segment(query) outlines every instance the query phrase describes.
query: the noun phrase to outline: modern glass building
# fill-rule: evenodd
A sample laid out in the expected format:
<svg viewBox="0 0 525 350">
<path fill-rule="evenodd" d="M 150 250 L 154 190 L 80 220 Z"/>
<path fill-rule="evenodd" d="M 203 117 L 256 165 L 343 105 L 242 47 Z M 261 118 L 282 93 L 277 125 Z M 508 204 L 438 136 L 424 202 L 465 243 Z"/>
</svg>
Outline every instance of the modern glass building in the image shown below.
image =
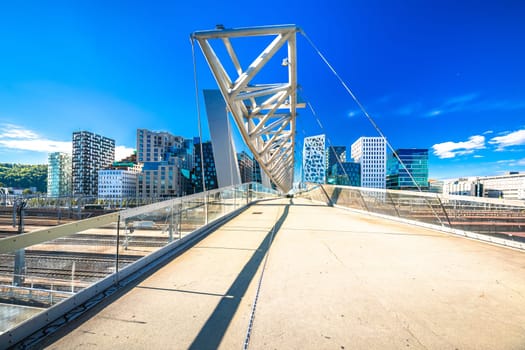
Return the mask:
<svg viewBox="0 0 525 350">
<path fill-rule="evenodd" d="M 71 157 L 69 154 L 60 152 L 53 152 L 48 155 L 48 163 L 47 186 L 47 197 L 58 197 L 71 195 L 72 189 L 72 168 Z"/>
<path fill-rule="evenodd" d="M 346 162 L 346 146 L 331 146 L 326 149 L 326 174 L 327 178 L 333 175 L 332 170 L 334 165 L 337 164 Z"/>
<path fill-rule="evenodd" d="M 423 190 L 428 190 L 429 186 L 428 181 L 428 149 L 422 149 L 413 148 L 409 149 L 397 149 L 394 153 L 390 153 L 387 160 L 387 189 L 413 190 L 417 190 L 419 186 Z M 413 179 L 409 176 L 412 175 Z"/>
<path fill-rule="evenodd" d="M 351 162 L 345 162 L 339 163 L 333 165 L 331 170 L 331 174 L 328 178 L 328 183 L 336 185 L 355 186 L 357 187 L 361 185 L 361 166 L 359 163 Z"/>
</svg>

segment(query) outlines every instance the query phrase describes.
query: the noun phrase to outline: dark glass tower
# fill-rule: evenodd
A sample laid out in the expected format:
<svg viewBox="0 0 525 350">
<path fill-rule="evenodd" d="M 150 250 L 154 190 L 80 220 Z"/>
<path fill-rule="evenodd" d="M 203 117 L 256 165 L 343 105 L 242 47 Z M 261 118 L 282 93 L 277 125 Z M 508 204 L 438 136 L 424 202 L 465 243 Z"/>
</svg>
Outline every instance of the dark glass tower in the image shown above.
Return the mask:
<svg viewBox="0 0 525 350">
<path fill-rule="evenodd" d="M 428 149 L 419 149 L 414 148 L 410 149 L 399 149 L 395 151 L 397 158 L 394 153 L 390 153 L 387 160 L 387 189 L 416 190 L 418 186 L 424 190 L 428 190 Z M 417 187 L 412 179 L 409 174 L 411 174 L 417 184 Z M 405 167 L 401 166 L 402 161 Z"/>
</svg>

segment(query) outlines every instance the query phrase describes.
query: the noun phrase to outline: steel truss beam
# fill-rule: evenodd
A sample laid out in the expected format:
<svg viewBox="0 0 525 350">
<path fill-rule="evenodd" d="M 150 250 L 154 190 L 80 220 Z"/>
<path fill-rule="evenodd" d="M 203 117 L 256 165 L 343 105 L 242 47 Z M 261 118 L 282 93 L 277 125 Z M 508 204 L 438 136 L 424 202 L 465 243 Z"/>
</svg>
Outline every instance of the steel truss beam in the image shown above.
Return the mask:
<svg viewBox="0 0 525 350">
<path fill-rule="evenodd" d="M 251 151 L 263 170 L 280 190 L 286 193 L 292 188 L 294 173 L 294 151 L 296 128 L 296 109 L 305 105 L 297 105 L 296 89 L 297 85 L 296 68 L 296 34 L 300 28 L 292 25 L 234 29 L 222 29 L 192 33 L 192 39 L 197 41 L 219 86 L 221 92 L 244 141 Z M 255 58 L 247 68 L 243 69 L 230 39 L 255 36 L 269 36 L 274 38 L 268 46 Z M 261 84 L 252 83 L 266 64 L 279 58 L 288 71 L 288 79 L 284 82 Z M 225 47 L 225 54 L 221 61 L 211 44 L 211 40 L 220 40 Z M 235 69 L 232 78 L 228 73 L 223 64 L 228 58 Z M 287 57 L 275 57 L 276 53 L 287 44 Z"/>
</svg>

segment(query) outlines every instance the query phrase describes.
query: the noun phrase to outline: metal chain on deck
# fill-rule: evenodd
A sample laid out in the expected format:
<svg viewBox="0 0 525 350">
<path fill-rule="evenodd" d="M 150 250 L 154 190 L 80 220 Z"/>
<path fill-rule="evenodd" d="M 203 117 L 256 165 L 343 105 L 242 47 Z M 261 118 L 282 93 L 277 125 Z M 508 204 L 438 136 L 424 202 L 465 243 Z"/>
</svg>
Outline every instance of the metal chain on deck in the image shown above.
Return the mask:
<svg viewBox="0 0 525 350">
<path fill-rule="evenodd" d="M 265 254 L 264 261 L 261 272 L 258 282 L 254 299 L 252 306 L 250 315 L 246 334 L 245 339 L 243 345 L 243 350 L 247 350 L 248 349 L 255 318 L 255 314 L 264 275 L 267 264 L 271 246 L 274 238 L 275 232 L 277 228 L 278 217 L 282 215 L 284 211 L 284 208 L 281 213 L 277 212 L 275 223 L 273 227 L 270 239 L 268 243 L 268 248 Z"/>
</svg>

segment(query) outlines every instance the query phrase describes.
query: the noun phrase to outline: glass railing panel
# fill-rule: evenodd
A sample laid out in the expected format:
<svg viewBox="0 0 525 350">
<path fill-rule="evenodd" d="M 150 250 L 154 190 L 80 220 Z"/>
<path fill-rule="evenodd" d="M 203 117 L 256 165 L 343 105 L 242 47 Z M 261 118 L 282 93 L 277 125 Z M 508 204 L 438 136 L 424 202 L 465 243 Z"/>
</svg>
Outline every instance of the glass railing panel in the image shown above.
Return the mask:
<svg viewBox="0 0 525 350">
<path fill-rule="evenodd" d="M 509 239 L 514 241 L 525 242 L 525 204 L 515 203 L 498 199 L 491 199 L 465 198 L 457 196 L 451 196 L 442 200 L 443 204 L 447 211 L 451 223 L 451 227 L 464 230 L 501 238 Z"/>
<path fill-rule="evenodd" d="M 178 207 L 171 200 L 165 206 L 133 216 L 127 217 L 120 222 L 118 240 L 118 265 L 119 271 L 142 257 L 146 256 L 169 243 L 178 238 L 176 223 L 176 211 Z"/>
</svg>

